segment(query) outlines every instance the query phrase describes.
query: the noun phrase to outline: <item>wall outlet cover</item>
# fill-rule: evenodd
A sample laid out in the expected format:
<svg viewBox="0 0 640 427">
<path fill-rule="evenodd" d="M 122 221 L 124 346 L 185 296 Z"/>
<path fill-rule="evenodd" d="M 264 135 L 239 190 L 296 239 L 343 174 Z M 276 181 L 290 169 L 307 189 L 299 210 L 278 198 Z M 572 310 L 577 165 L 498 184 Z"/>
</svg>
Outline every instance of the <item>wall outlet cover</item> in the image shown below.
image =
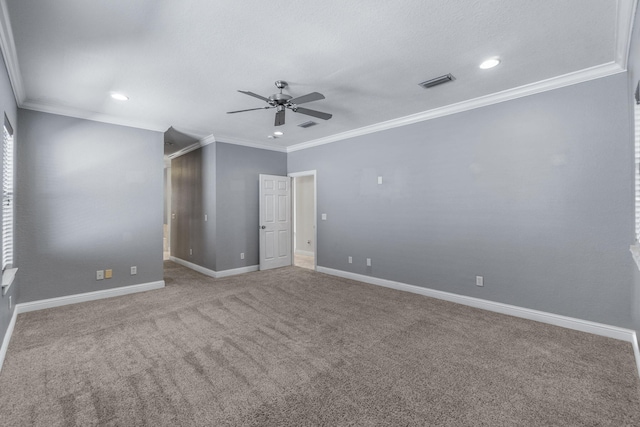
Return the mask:
<svg viewBox="0 0 640 427">
<path fill-rule="evenodd" d="M 479 286 L 484 286 L 483 281 L 483 276 L 476 276 L 476 285 Z"/>
<path fill-rule="evenodd" d="M 131 271 L 131 275 L 136 275 L 137 273 L 137 266 L 132 266 L 130 270 Z"/>
<path fill-rule="evenodd" d="M 103 270 L 99 270 L 97 271 L 96 272 L 96 280 L 103 280 L 104 278 L 104 272 Z"/>
</svg>

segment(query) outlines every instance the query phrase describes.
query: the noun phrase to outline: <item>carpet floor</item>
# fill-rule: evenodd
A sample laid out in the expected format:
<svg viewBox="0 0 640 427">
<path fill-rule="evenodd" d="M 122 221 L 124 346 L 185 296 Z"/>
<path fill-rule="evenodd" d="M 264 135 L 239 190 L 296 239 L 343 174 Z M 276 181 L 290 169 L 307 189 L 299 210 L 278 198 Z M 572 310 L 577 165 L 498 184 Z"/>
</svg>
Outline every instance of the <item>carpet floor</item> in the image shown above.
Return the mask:
<svg viewBox="0 0 640 427">
<path fill-rule="evenodd" d="M 631 344 L 570 330 L 291 267 L 214 280 L 171 262 L 165 262 L 165 289 L 39 311 L 19 315 L 0 378 L 0 424 L 4 426 L 386 426 L 555 426 L 640 425 L 640 387 Z"/>
</svg>

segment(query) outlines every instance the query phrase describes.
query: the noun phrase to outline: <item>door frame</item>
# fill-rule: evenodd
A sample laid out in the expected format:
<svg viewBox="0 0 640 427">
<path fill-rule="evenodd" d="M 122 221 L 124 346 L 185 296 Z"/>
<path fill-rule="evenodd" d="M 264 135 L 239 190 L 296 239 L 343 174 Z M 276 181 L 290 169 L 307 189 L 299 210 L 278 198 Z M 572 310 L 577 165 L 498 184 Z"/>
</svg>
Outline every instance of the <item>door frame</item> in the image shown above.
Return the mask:
<svg viewBox="0 0 640 427">
<path fill-rule="evenodd" d="M 314 229 L 313 236 L 314 262 L 314 271 L 317 271 L 317 261 L 318 257 L 317 246 L 317 176 L 317 170 L 309 170 L 307 171 L 295 172 L 286 174 L 288 177 L 292 178 L 293 185 L 291 186 L 292 190 L 291 217 L 293 221 L 293 231 L 291 234 L 291 253 L 292 265 L 294 265 L 295 249 L 296 212 L 296 200 L 295 177 L 313 176 L 314 189 L 313 208 L 313 225 Z"/>
</svg>

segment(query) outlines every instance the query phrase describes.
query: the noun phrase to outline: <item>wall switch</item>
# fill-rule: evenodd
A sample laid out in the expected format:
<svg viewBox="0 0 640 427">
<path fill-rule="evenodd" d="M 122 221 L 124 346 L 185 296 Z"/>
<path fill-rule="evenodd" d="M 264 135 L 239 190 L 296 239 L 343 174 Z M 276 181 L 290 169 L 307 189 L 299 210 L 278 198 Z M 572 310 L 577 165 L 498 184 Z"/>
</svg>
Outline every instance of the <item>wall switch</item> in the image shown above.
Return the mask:
<svg viewBox="0 0 640 427">
<path fill-rule="evenodd" d="M 105 273 L 104 275 L 105 279 L 111 279 L 112 277 L 112 269 L 108 269 L 104 271 L 106 272 Z"/>
<path fill-rule="evenodd" d="M 348 263 L 351 264 L 352 264 L 352 256 L 349 256 L 348 259 Z"/>
<path fill-rule="evenodd" d="M 476 276 L 476 285 L 478 286 L 482 286 L 480 287 L 484 286 L 483 281 L 483 276 Z"/>
<path fill-rule="evenodd" d="M 326 213 L 322 213 L 321 218 L 322 220 L 326 220 L 327 219 L 327 215 Z"/>
<path fill-rule="evenodd" d="M 171 218 L 175 220 L 176 218 L 176 213 L 172 213 L 171 216 Z"/>
<path fill-rule="evenodd" d="M 190 255 L 194 254 L 193 253 L 193 251 L 190 247 Z"/>
<path fill-rule="evenodd" d="M 132 266 L 130 270 L 131 271 L 131 275 L 136 275 L 137 273 L 137 266 Z"/>
<path fill-rule="evenodd" d="M 378 184 L 382 184 L 383 182 L 383 178 L 382 176 L 378 176 L 377 182 Z"/>
<path fill-rule="evenodd" d="M 104 278 L 104 272 L 103 270 L 99 270 L 97 271 L 96 272 L 96 280 L 103 280 Z"/>
<path fill-rule="evenodd" d="M 366 261 L 366 265 L 370 267 L 372 265 L 371 260 L 371 258 L 367 258 Z"/>
<path fill-rule="evenodd" d="M 240 256 L 241 259 L 244 259 L 245 258 L 245 254 L 243 253 L 241 253 Z"/>
<path fill-rule="evenodd" d="M 204 221 L 207 222 L 208 220 L 208 216 L 206 213 L 204 216 Z"/>
</svg>

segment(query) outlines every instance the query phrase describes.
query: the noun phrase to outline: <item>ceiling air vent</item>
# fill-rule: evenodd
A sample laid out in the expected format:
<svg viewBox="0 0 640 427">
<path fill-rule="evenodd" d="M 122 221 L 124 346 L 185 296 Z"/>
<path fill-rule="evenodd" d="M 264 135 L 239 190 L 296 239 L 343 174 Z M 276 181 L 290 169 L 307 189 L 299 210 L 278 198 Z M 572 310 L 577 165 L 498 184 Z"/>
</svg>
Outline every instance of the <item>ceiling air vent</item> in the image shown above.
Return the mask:
<svg viewBox="0 0 640 427">
<path fill-rule="evenodd" d="M 426 89 L 445 83 L 455 80 L 455 77 L 451 74 L 447 74 L 436 78 L 419 83 L 419 85 Z"/>
<path fill-rule="evenodd" d="M 317 123 L 313 121 L 308 121 L 303 123 L 302 123 L 297 126 L 304 128 L 308 128 L 317 125 Z"/>
</svg>

